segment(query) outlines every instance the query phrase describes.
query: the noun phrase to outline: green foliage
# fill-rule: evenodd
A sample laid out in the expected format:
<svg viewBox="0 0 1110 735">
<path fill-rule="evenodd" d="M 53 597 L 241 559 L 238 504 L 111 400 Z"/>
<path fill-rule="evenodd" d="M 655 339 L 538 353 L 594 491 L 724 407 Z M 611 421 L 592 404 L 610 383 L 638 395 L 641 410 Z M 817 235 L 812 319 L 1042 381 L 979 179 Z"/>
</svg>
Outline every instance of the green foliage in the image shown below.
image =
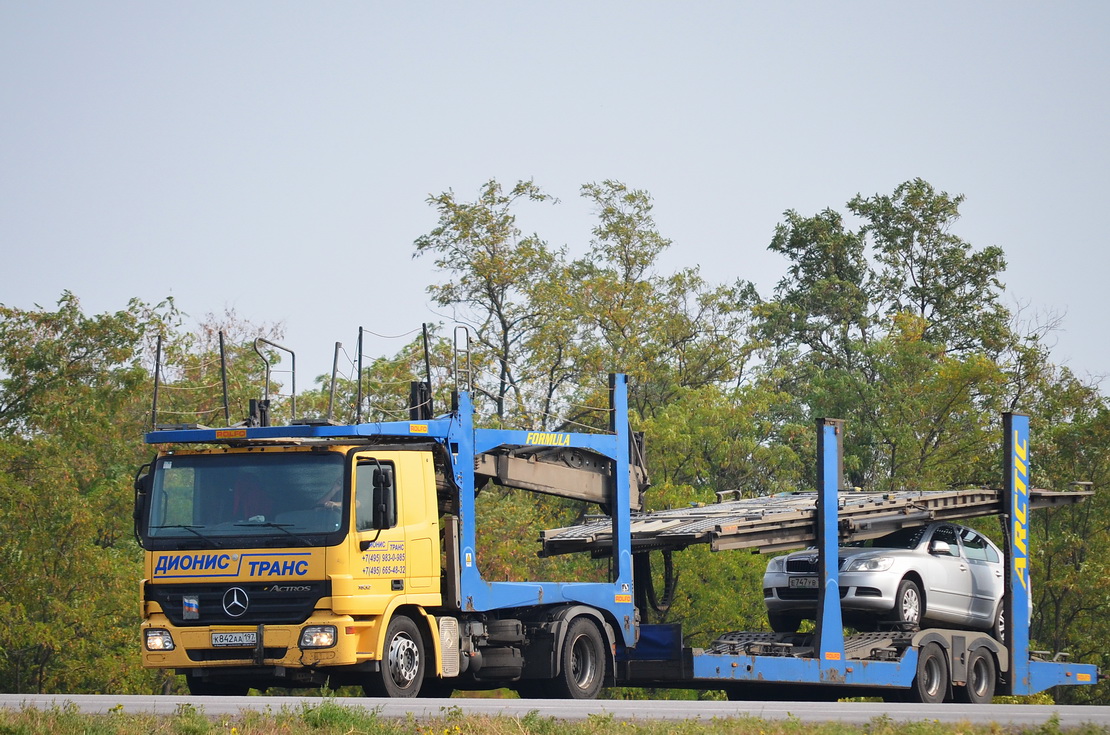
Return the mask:
<svg viewBox="0 0 1110 735">
<path fill-rule="evenodd" d="M 161 347 L 157 423 L 162 424 L 196 424 L 214 426 L 232 425 L 248 419 L 249 401 L 270 395 L 272 400 L 271 421 L 276 424 L 288 419 L 292 407 L 290 399 L 293 388 L 293 377 L 283 360 L 288 360 L 288 355 L 264 343 L 255 343 L 259 338 L 274 342 L 281 338 L 281 325 L 255 325 L 242 319 L 232 310 L 218 316 L 209 313 L 193 333 L 163 328 L 156 333 L 162 338 Z M 271 363 L 270 382 L 266 382 L 266 360 Z M 226 382 L 226 405 L 224 388 Z"/>
<path fill-rule="evenodd" d="M 13 692 L 131 690 L 148 688 L 153 677 L 138 670 L 134 639 L 138 621 L 134 582 L 141 574 L 140 557 L 130 532 L 131 475 L 146 453 L 138 441 L 146 414 L 147 374 L 139 364 L 149 329 L 163 327 L 175 314 L 170 304 L 152 308 L 133 300 L 126 311 L 86 317 L 74 296 L 66 293 L 55 311 L 0 308 L 0 329 L 5 347 L 0 353 L 0 406 L 0 661 L 0 689 Z"/>
<path fill-rule="evenodd" d="M 1090 724 L 1065 729 L 1054 715 L 1038 726 L 950 724 L 935 720 L 901 721 L 885 715 L 859 725 L 834 721 L 812 722 L 795 717 L 773 720 L 747 716 L 682 720 L 664 719 L 619 718 L 612 715 L 592 715 L 582 720 L 563 720 L 540 716 L 535 710 L 520 718 L 450 714 L 441 717 L 398 720 L 382 718 L 358 708 L 329 703 L 321 708 L 328 713 L 322 717 L 315 708 L 273 713 L 245 712 L 233 717 L 209 718 L 192 708 L 167 716 L 114 714 L 108 715 L 81 715 L 74 709 L 41 710 L 30 708 L 15 712 L 0 712 L 0 735 L 49 732 L 59 735 L 96 734 L 129 735 L 137 733 L 192 733 L 215 732 L 233 735 L 264 735 L 310 731 L 327 735 L 413 733 L 420 735 L 598 735 L 706 735 L 710 733 L 724 735 L 946 735 L 953 732 L 968 735 L 995 735 L 1003 731 L 1015 735 L 1057 735 L 1062 732 L 1090 734 L 1109 732 L 1105 726 Z"/>
<path fill-rule="evenodd" d="M 377 709 L 368 710 L 361 708 L 344 706 L 330 699 L 326 699 L 319 704 L 315 705 L 304 704 L 299 715 L 303 723 L 314 730 L 322 730 L 330 732 L 351 732 L 382 733 L 399 731 L 392 722 L 383 722 L 379 717 Z"/>
</svg>

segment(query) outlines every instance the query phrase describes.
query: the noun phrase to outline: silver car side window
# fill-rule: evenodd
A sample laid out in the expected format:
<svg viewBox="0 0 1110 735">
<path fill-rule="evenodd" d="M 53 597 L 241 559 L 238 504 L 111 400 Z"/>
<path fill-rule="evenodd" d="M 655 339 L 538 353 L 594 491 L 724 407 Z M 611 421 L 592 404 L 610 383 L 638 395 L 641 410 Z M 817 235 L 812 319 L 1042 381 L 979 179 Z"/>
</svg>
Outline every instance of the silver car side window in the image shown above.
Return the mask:
<svg viewBox="0 0 1110 735">
<path fill-rule="evenodd" d="M 946 542 L 949 546 L 947 555 L 957 557 L 960 555 L 959 548 L 959 543 L 955 529 L 950 526 L 940 526 L 934 531 L 930 541 L 930 551 L 933 551 L 933 543 L 939 541 Z"/>
<path fill-rule="evenodd" d="M 998 556 L 987 542 L 986 538 L 984 538 L 970 528 L 961 528 L 960 532 L 963 542 L 963 551 L 971 560 L 975 560 L 983 562 L 998 562 Z"/>
</svg>

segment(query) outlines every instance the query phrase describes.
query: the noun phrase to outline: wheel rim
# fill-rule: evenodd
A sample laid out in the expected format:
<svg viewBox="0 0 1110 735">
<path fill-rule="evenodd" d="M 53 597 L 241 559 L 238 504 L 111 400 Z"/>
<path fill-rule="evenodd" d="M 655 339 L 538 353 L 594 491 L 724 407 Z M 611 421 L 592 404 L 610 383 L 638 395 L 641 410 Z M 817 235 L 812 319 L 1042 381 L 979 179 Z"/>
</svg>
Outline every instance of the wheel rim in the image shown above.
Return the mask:
<svg viewBox="0 0 1110 735">
<path fill-rule="evenodd" d="M 591 641 L 586 635 L 579 635 L 572 645 L 571 670 L 571 675 L 575 685 L 582 689 L 588 689 L 594 678 L 597 665 L 597 656 Z"/>
<path fill-rule="evenodd" d="M 419 666 L 419 651 L 415 643 L 408 635 L 401 633 L 394 637 L 390 645 L 388 658 L 390 675 L 395 683 L 402 688 L 409 686 L 415 679 Z"/>
<path fill-rule="evenodd" d="M 970 687 L 977 698 L 982 698 L 986 696 L 990 682 L 988 681 L 989 674 L 985 660 L 979 656 L 974 662 L 970 672 L 969 671 Z"/>
<path fill-rule="evenodd" d="M 926 694 L 931 698 L 937 696 L 940 690 L 942 684 L 941 679 L 941 669 L 940 662 L 935 656 L 931 656 L 925 662 L 922 673 L 923 687 Z"/>
<path fill-rule="evenodd" d="M 920 598 L 915 587 L 908 587 L 903 592 L 901 600 L 901 617 L 903 621 L 908 622 L 915 623 L 919 622 L 920 614 Z"/>
</svg>

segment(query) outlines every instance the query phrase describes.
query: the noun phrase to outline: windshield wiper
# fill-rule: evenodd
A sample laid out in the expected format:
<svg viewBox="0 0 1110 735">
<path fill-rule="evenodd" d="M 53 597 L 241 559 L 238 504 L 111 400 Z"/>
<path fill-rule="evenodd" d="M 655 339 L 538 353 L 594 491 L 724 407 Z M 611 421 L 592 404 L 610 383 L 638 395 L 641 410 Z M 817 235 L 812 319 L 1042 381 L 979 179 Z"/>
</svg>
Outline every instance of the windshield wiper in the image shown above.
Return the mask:
<svg viewBox="0 0 1110 735">
<path fill-rule="evenodd" d="M 170 524 L 166 525 L 149 526 L 148 529 L 185 529 L 210 544 L 214 548 L 220 548 L 220 544 L 210 537 L 196 530 L 198 528 L 203 528 L 203 526 L 199 526 L 180 524 Z"/>
<path fill-rule="evenodd" d="M 279 529 L 286 534 L 302 543 L 305 546 L 313 546 L 312 542 L 302 536 L 288 530 L 288 527 L 294 525 L 289 523 L 281 524 L 270 522 L 245 522 L 232 524 L 237 527 L 266 527 Z"/>
</svg>

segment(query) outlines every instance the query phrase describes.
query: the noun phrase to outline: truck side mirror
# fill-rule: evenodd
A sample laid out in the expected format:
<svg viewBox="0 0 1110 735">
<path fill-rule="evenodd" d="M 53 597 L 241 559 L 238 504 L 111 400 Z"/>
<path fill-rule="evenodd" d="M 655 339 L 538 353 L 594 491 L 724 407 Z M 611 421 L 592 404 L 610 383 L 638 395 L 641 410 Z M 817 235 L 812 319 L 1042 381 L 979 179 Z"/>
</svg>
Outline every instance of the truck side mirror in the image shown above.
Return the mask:
<svg viewBox="0 0 1110 735">
<path fill-rule="evenodd" d="M 373 522 L 375 528 L 380 529 L 390 528 L 396 524 L 395 495 L 391 474 L 379 466 L 373 474 L 374 502 Z"/>
<path fill-rule="evenodd" d="M 148 462 L 141 466 L 136 473 L 133 484 L 134 488 L 133 522 L 135 538 L 141 549 L 143 545 L 140 530 L 141 523 L 152 488 L 153 477 L 151 473 L 152 463 Z"/>
</svg>

